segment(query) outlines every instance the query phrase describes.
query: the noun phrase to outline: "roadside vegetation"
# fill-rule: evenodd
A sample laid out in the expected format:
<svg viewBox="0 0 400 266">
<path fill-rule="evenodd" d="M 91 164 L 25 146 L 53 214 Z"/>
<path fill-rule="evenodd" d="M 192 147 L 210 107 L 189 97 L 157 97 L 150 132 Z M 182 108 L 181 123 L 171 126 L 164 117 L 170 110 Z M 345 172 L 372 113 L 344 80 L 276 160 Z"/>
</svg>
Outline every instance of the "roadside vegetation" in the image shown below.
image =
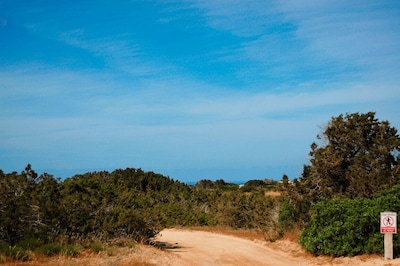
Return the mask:
<svg viewBox="0 0 400 266">
<path fill-rule="evenodd" d="M 291 180 L 284 174 L 281 182 L 269 179 L 249 181 L 241 186 L 221 180 L 199 180 L 193 187 L 157 173 L 131 168 L 80 174 L 62 181 L 47 173 L 38 175 L 29 164 L 20 172 L 3 173 L 0 169 L 0 262 L 15 260 L 29 260 L 33 254 L 77 256 L 83 249 L 95 252 L 113 251 L 111 247 L 133 247 L 138 243 L 151 243 L 151 239 L 164 228 L 175 227 L 230 228 L 236 230 L 250 230 L 262 234 L 266 240 L 274 241 L 289 231 L 301 230 L 300 242 L 304 248 L 316 255 L 347 256 L 369 253 L 383 253 L 382 237 L 379 231 L 379 216 L 382 211 L 400 212 L 400 170 L 399 161 L 400 139 L 396 129 L 390 126 L 389 121 L 379 121 L 372 112 L 366 114 L 349 114 L 333 117 L 317 138 L 318 142 L 311 144 L 310 165 L 305 165 L 301 177 Z M 400 240 L 395 234 L 394 240 L 395 256 L 400 254 Z"/>
<path fill-rule="evenodd" d="M 118 169 L 110 173 L 105 171 L 88 173 L 77 175 L 62 181 L 48 174 L 39 175 L 28 165 L 22 172 L 0 173 L 0 262 L 9 259 L 28 260 L 31 252 L 50 256 L 58 254 L 72 256 L 78 255 L 81 250 L 104 251 L 108 245 L 132 246 L 136 243 L 146 243 L 161 230 L 168 227 L 216 226 L 267 231 L 274 227 L 276 222 L 271 217 L 279 217 L 276 208 L 277 199 L 265 196 L 263 188 L 245 184 L 242 189 L 236 184 L 227 183 L 222 180 L 200 180 L 194 187 L 153 172 L 145 172 L 140 169 L 128 168 L 123 170 Z M 267 179 L 268 187 L 272 181 Z"/>
<path fill-rule="evenodd" d="M 321 134 L 317 136 L 318 142 L 311 143 L 310 160 L 311 165 L 305 165 L 302 176 L 290 182 L 284 175 L 282 192 L 283 198 L 280 214 L 280 224 L 285 231 L 298 227 L 302 230 L 300 242 L 306 249 L 316 255 L 345 256 L 351 256 L 374 253 L 383 254 L 383 236 L 380 232 L 380 212 L 389 211 L 399 213 L 400 209 L 400 139 L 396 128 L 390 126 L 389 121 L 379 121 L 375 116 L 374 112 L 363 114 L 349 114 L 335 117 L 326 125 Z M 397 233 L 394 237 L 394 256 L 400 256 L 400 240 Z"/>
</svg>

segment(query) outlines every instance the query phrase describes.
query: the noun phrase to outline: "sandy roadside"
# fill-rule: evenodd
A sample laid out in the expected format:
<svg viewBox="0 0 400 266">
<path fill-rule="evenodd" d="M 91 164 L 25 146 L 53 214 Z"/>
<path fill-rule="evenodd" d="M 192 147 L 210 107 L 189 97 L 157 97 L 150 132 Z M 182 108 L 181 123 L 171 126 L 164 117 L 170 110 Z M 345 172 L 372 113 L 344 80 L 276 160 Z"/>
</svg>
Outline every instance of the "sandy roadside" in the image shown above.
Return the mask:
<svg viewBox="0 0 400 266">
<path fill-rule="evenodd" d="M 303 265 L 332 265 L 391 266 L 400 265 L 400 259 L 392 260 L 386 260 L 378 256 L 359 256 L 351 258 L 314 257 L 301 250 L 298 244 L 288 240 L 280 240 L 274 243 L 268 243 L 261 241 L 253 241 L 232 236 L 207 232 L 185 230 L 169 229 L 161 232 L 157 240 L 162 242 L 169 243 L 173 248 L 166 251 L 175 255 L 166 265 L 188 265 L 192 266 L 215 265 L 266 265 L 280 265 L 284 266 Z"/>
<path fill-rule="evenodd" d="M 38 258 L 29 262 L 0 263 L 0 266 L 37 266 L 41 265 L 58 266 L 143 266 L 211 266 L 223 265 L 238 266 L 256 266 L 261 265 L 266 266 L 325 265 L 390 266 L 400 266 L 400 259 L 386 260 L 379 256 L 366 255 L 348 258 L 315 257 L 304 251 L 298 243 L 290 239 L 282 239 L 272 243 L 255 239 L 253 240 L 246 238 L 219 233 L 184 229 L 166 229 L 161 232 L 155 241 L 166 248 L 162 250 L 149 246 L 139 245 L 133 248 L 117 248 L 98 253 L 86 252 L 77 257 L 68 257 L 62 256 L 46 258 Z"/>
</svg>

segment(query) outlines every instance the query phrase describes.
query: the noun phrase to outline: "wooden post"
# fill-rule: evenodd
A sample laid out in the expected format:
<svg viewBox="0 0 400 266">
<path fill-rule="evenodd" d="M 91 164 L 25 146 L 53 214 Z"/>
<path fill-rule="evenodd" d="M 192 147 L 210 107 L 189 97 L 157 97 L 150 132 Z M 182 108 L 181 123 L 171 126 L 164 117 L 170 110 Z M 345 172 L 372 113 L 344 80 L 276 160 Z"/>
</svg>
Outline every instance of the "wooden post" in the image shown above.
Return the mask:
<svg viewBox="0 0 400 266">
<path fill-rule="evenodd" d="M 393 259 L 393 234 L 391 233 L 385 233 L 384 236 L 384 258 L 387 259 Z"/>
<path fill-rule="evenodd" d="M 381 222 L 380 220 L 381 233 L 384 234 L 384 258 L 387 259 L 393 259 L 393 234 L 397 234 L 397 213 L 395 212 L 381 212 Z"/>
</svg>

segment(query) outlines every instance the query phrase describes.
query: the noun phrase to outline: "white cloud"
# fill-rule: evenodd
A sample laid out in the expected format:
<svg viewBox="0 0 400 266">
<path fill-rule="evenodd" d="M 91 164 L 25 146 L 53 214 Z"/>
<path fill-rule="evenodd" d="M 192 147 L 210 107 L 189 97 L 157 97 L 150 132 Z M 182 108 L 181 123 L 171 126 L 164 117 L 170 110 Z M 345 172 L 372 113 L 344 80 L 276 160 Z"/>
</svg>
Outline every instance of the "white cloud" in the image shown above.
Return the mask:
<svg viewBox="0 0 400 266">
<path fill-rule="evenodd" d="M 244 37 L 250 37 L 257 36 L 264 33 L 270 27 L 275 23 L 279 15 L 275 13 L 276 11 L 275 6 L 268 1 L 259 1 L 255 0 L 243 1 L 237 0 L 233 1 L 225 0 L 221 0 L 217 1 L 192 1 L 193 5 L 197 8 L 204 10 L 207 21 L 211 27 L 232 32 L 232 34 Z"/>
<path fill-rule="evenodd" d="M 203 11 L 209 25 L 215 29 L 227 31 L 234 35 L 245 37 L 242 41 L 241 47 L 231 51 L 231 55 L 226 55 L 220 59 L 241 62 L 255 62 L 252 64 L 260 64 L 256 71 L 261 74 L 265 68 L 264 78 L 279 78 L 289 80 L 301 75 L 303 79 L 327 81 L 331 78 L 347 80 L 352 79 L 392 79 L 400 70 L 400 54 L 398 53 L 400 45 L 400 30 L 396 25 L 400 23 L 400 19 L 398 15 L 398 6 L 390 1 L 311 1 L 192 1 L 196 7 Z M 241 69 L 242 77 L 251 75 L 251 70 Z"/>
<path fill-rule="evenodd" d="M 297 29 L 296 33 L 298 38 L 308 43 L 308 50 L 323 57 L 339 60 L 348 64 L 355 64 L 359 67 L 363 68 L 367 68 L 368 72 L 371 70 L 377 70 L 382 67 L 399 68 L 399 57 L 398 48 L 400 44 L 400 33 L 398 28 L 393 23 L 396 21 L 400 23 L 400 19 L 397 12 L 391 6 L 389 2 L 385 1 L 378 2 L 374 1 L 354 1 L 350 2 L 346 1 L 302 1 L 301 3 L 297 1 L 283 1 L 279 3 L 279 8 L 284 15 L 286 20 L 290 21 L 296 25 Z"/>
<path fill-rule="evenodd" d="M 52 117 L 63 116 L 72 117 L 79 115 L 92 119 L 98 116 L 101 119 L 114 119 L 122 123 L 156 124 L 169 125 L 216 123 L 223 121 L 256 119 L 277 116 L 289 117 L 293 115 L 313 112 L 317 108 L 333 106 L 353 106 L 368 105 L 372 103 L 400 100 L 400 93 L 395 85 L 372 83 L 367 85 L 363 82 L 343 85 L 342 83 L 325 85 L 317 88 L 312 84 L 306 85 L 301 89 L 297 88 L 289 92 L 283 92 L 271 90 L 252 92 L 227 90 L 223 88 L 176 76 L 173 80 L 154 79 L 136 84 L 135 89 L 125 90 L 131 86 L 131 81 L 125 82 L 115 81 L 111 74 L 106 75 L 98 73 L 66 71 L 59 69 L 36 68 L 24 66 L 2 70 L 0 77 L 0 83 L 5 89 L 0 92 L 0 98 L 9 114 L 14 112 L 24 114 L 25 107 L 34 106 L 39 107 L 43 103 L 48 106 L 41 106 L 46 113 L 41 114 Z M 16 99 L 22 99 L 23 102 L 6 104 Z M 26 110 L 25 115 L 35 115 Z M 25 106 L 26 101 L 31 104 Z"/>
<path fill-rule="evenodd" d="M 219 32 L 227 31 L 238 38 L 214 60 L 228 62 L 238 68 L 239 74 L 221 70 L 222 76 L 239 75 L 232 78 L 257 76 L 257 83 L 249 85 L 250 77 L 234 89 L 219 85 L 213 80 L 178 71 L 178 67 L 153 55 L 144 54 L 143 48 L 130 37 L 120 35 L 90 36 L 83 28 L 65 32 L 52 37 L 67 45 L 79 48 L 106 62 L 107 68 L 80 69 L 57 67 L 35 62 L 1 67 L 0 76 L 1 131 L 0 146 L 37 158 L 51 159 L 58 151 L 62 151 L 58 158 L 68 158 L 72 162 L 54 162 L 55 167 L 71 164 L 86 167 L 90 165 L 129 165 L 176 169 L 178 161 L 183 168 L 210 165 L 228 168 L 241 165 L 254 166 L 279 163 L 286 160 L 301 161 L 306 158 L 309 145 L 323 124 L 333 116 L 348 112 L 377 111 L 378 118 L 389 119 L 397 128 L 400 124 L 397 112 L 397 104 L 400 100 L 397 77 L 399 63 L 397 28 L 389 24 L 384 10 L 373 11 L 368 5 L 354 14 L 346 2 L 314 1 L 233 1 L 192 1 L 192 5 L 200 10 L 209 26 Z M 300 76 L 296 82 L 286 81 L 293 76 Z M 199 63 L 188 59 L 187 64 Z M 399 21 L 391 16 L 390 21 Z"/>
<path fill-rule="evenodd" d="M 144 76 L 149 74 L 153 74 L 156 70 L 155 66 L 141 60 L 143 54 L 140 49 L 140 46 L 130 39 L 125 36 L 111 36 L 99 38 L 91 38 L 86 35 L 84 29 L 76 29 L 60 34 L 59 39 L 66 44 L 83 49 L 91 53 L 95 56 L 102 58 L 111 68 L 130 73 L 139 76 Z"/>
</svg>

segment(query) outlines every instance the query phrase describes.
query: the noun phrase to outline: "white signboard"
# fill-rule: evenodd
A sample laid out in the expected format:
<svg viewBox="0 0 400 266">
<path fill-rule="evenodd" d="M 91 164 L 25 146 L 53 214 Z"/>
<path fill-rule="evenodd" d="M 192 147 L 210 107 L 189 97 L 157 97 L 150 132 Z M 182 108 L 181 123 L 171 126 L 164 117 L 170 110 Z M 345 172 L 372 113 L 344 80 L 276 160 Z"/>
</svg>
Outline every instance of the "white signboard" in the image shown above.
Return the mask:
<svg viewBox="0 0 400 266">
<path fill-rule="evenodd" d="M 381 212 L 381 213 L 380 225 L 381 233 L 387 233 L 396 234 L 397 232 L 397 213 L 393 212 Z"/>
</svg>

